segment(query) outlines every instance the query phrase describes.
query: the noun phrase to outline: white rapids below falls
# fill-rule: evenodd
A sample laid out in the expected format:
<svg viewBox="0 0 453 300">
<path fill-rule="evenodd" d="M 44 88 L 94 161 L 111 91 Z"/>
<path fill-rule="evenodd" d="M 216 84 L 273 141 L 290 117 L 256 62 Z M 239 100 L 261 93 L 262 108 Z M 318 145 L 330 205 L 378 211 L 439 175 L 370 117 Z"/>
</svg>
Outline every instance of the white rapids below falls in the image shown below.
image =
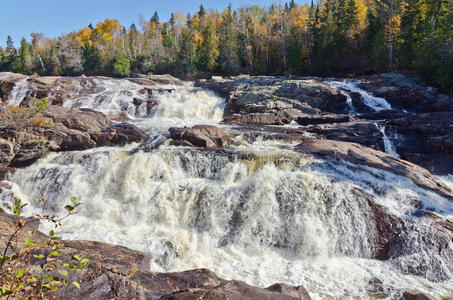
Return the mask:
<svg viewBox="0 0 453 300">
<path fill-rule="evenodd" d="M 250 145 L 238 136 L 239 145 L 222 152 L 164 145 L 152 152 L 134 151 L 136 144 L 118 148 L 107 147 L 77 152 L 51 153 L 28 168 L 19 170 L 8 178 L 12 186 L 11 191 L 0 194 L 0 205 L 6 207 L 15 196 L 30 204 L 26 214 L 42 213 L 38 201 L 42 197 L 47 201 L 45 211 L 49 213 L 62 213 L 64 204 L 73 195 L 83 204 L 78 214 L 67 219 L 59 233 L 66 239 L 96 240 L 125 246 L 150 254 L 152 271 L 177 271 L 205 267 L 228 279 L 235 279 L 261 286 L 267 286 L 277 282 L 305 286 L 314 299 L 337 298 L 373 298 L 372 284 L 378 282 L 382 284 L 381 291 L 390 299 L 399 299 L 402 290 L 418 290 L 437 298 L 453 294 L 453 276 L 451 268 L 436 251 L 416 243 L 429 228 L 429 224 L 417 223 L 413 230 L 414 247 L 420 247 L 412 254 L 394 261 L 380 261 L 371 259 L 374 237 L 367 225 L 368 208 L 363 198 L 352 191 L 358 188 L 370 194 L 391 213 L 404 220 L 410 220 L 414 199 L 420 200 L 426 207 L 445 218 L 453 221 L 453 204 L 435 193 L 419 188 L 408 179 L 377 169 L 355 166 L 347 162 L 335 164 L 291 151 L 293 145 L 259 140 Z M 135 124 L 151 134 L 162 134 L 171 126 L 202 124 L 220 124 L 225 102 L 208 91 L 195 88 L 188 84 L 182 87 L 170 86 L 175 91 L 158 94 L 159 106 L 152 115 L 147 115 L 145 107 L 136 107 L 131 103 L 141 87 L 127 80 L 95 79 L 106 91 L 65 102 L 66 107 L 86 107 L 109 113 L 128 112 Z M 433 258 L 440 264 L 428 267 L 427 277 L 411 275 L 403 271 L 406 267 Z M 446 280 L 435 280 L 440 268 Z M 40 229 L 47 233 L 52 227 L 43 223 Z M 443 178 L 447 182 L 453 183 L 452 176 Z M 22 99 L 11 99 L 16 105 Z M 448 248 L 453 252 L 453 240 Z M 25 94 L 16 90 L 17 95 Z"/>
</svg>

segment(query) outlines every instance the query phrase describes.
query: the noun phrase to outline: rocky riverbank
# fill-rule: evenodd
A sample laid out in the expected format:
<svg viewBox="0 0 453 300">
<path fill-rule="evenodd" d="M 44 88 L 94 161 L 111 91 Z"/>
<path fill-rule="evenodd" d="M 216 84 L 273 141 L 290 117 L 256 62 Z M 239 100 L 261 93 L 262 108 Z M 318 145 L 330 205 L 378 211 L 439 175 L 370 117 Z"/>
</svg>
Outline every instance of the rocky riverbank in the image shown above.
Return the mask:
<svg viewBox="0 0 453 300">
<path fill-rule="evenodd" d="M 195 227 L 193 235 L 208 232 L 217 248 L 244 243 L 243 238 L 251 234 L 245 245 L 255 244 L 285 252 L 288 257 L 315 257 L 321 252 L 328 257 L 338 255 L 370 260 L 389 265 L 400 274 L 422 278 L 432 284 L 448 283 L 453 273 L 453 220 L 449 216 L 453 201 L 453 189 L 435 175 L 453 173 L 453 99 L 421 83 L 417 78 L 396 74 L 350 79 L 302 77 L 256 77 L 244 76 L 197 81 L 188 96 L 180 91 L 185 83 L 168 76 L 138 76 L 120 80 L 97 77 L 56 78 L 37 78 L 2 72 L 0 76 L 0 97 L 5 104 L 29 105 L 34 98 L 48 97 L 53 104 L 39 115 L 44 126 L 19 127 L 7 122 L 0 125 L 0 167 L 4 173 L 16 168 L 30 166 L 30 182 L 57 182 L 57 177 L 64 175 L 58 182 L 61 190 L 82 175 L 92 178 L 85 170 L 91 168 L 96 176 L 84 183 L 84 189 L 90 185 L 94 195 L 110 198 L 123 195 L 121 209 L 130 209 L 129 202 L 156 205 L 148 214 L 156 215 L 149 227 L 168 218 L 167 200 L 171 202 L 171 211 L 182 214 L 176 219 L 191 219 L 169 225 L 173 229 L 185 226 L 179 240 Z M 69 251 L 83 251 L 95 257 L 95 263 L 81 280 L 87 283 L 82 291 L 70 290 L 74 297 L 90 298 L 209 299 L 310 299 L 302 286 L 274 285 L 266 289 L 254 287 L 239 281 L 227 281 L 205 269 L 176 273 L 151 273 L 149 267 L 151 261 L 165 269 L 172 261 L 184 256 L 189 250 L 172 239 L 163 242 L 157 259 L 139 252 L 102 243 L 66 240 Z M 404 299 L 430 299 L 405 287 L 394 291 L 382 279 L 372 277 L 361 289 L 376 298 L 398 295 Z M 12 197 L 19 187 L 12 187 L 20 179 L 10 174 L 8 180 L 0 183 L 0 200 Z M 311 220 L 315 216 L 320 220 L 308 224 L 317 230 L 316 235 L 299 220 Z M 276 214 L 271 216 L 257 199 L 265 199 Z M 327 227 L 328 246 L 316 240 Z M 87 151 L 87 162 L 75 152 L 69 157 L 65 151 Z M 90 180 L 99 180 L 108 188 L 99 190 Z M 226 100 L 225 106 L 220 106 L 212 92 Z M 48 158 L 48 152 L 59 152 L 61 159 Z M 177 116 L 175 124 L 165 125 L 169 116 Z M 187 111 L 198 102 L 211 104 Z M 140 189 L 149 190 L 145 195 L 155 195 L 150 199 L 140 193 Z M 113 146 L 123 147 L 128 151 L 112 150 Z M 183 105 L 171 102 L 173 98 L 183 101 Z M 137 270 L 132 277 L 127 275 L 131 269 Z M 226 184 L 232 184 L 231 190 L 223 190 Z M 107 253 L 113 253 L 114 259 L 106 259 Z M 223 117 L 217 116 L 219 108 L 223 109 Z M 331 290 L 324 295 L 340 295 Z M 268 228 L 268 217 L 275 223 Z M 266 184 L 261 186 L 261 177 L 266 178 Z M 129 191 L 128 185 L 136 186 L 136 190 Z M 195 124 L 179 121 L 198 120 Z M 19 171 L 17 176 L 29 176 Z M 106 150 L 95 151 L 98 146 Z M 267 170 L 269 164 L 276 168 Z M 60 195 L 59 191 L 48 196 Z"/>
</svg>

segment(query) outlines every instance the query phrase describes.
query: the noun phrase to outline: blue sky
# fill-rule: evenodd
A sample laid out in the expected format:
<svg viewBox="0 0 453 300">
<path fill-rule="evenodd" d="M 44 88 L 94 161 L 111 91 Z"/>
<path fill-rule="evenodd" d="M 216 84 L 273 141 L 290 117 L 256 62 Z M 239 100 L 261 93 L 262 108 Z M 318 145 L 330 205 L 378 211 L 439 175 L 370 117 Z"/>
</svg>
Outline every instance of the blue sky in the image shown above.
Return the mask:
<svg viewBox="0 0 453 300">
<path fill-rule="evenodd" d="M 31 32 L 41 32 L 50 37 L 55 37 L 63 33 L 68 33 L 86 26 L 90 23 L 94 24 L 107 18 L 114 18 L 119 20 L 122 25 L 128 26 L 133 23 L 139 24 L 139 16 L 149 19 L 155 11 L 158 11 L 161 21 L 167 21 L 172 12 L 180 11 L 184 13 L 197 11 L 201 3 L 208 9 L 222 9 L 230 3 L 235 7 L 254 5 L 267 6 L 273 3 L 285 3 L 285 0 L 233 0 L 227 1 L 213 0 L 97 0 L 0 0 L 0 45 L 5 46 L 7 36 L 11 35 L 16 46 L 19 45 L 21 37 L 29 38 Z M 295 3 L 302 4 L 306 0 L 300 0 Z"/>
</svg>

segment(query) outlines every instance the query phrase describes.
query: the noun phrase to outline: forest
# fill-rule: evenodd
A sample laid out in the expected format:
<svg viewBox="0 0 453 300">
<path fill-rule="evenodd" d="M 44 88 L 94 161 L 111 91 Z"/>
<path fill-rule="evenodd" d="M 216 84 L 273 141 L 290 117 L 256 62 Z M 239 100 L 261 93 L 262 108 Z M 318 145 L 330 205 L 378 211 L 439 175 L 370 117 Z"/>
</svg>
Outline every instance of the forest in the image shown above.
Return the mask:
<svg viewBox="0 0 453 300">
<path fill-rule="evenodd" d="M 254 75 L 295 75 L 342 76 L 367 75 L 393 71 L 419 74 L 429 83 L 453 94 L 453 0 L 324 0 L 306 5 L 299 5 L 293 0 L 286 4 L 267 7 L 253 6 L 234 9 L 230 5 L 221 11 L 206 10 L 202 5 L 195 14 L 175 12 L 167 22 L 162 22 L 156 11 L 150 20 L 141 18 L 140 23 L 126 27 L 121 25 L 118 20 L 109 19 L 54 38 L 49 38 L 41 33 L 31 33 L 30 39 L 22 38 L 17 48 L 11 37 L 7 38 L 6 48 L 0 48 L 0 71 L 9 71 L 27 74 L 72 76 L 84 74 L 123 77 L 135 73 L 168 73 L 183 78 L 203 77 L 214 74 L 223 75 L 249 74 Z"/>
</svg>

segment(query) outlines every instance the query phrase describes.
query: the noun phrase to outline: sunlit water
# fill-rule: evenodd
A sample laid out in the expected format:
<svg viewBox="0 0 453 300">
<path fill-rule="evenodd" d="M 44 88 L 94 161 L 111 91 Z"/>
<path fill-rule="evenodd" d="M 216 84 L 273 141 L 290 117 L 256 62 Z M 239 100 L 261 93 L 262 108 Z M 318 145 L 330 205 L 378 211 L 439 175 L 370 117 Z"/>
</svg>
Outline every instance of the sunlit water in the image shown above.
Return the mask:
<svg viewBox="0 0 453 300">
<path fill-rule="evenodd" d="M 424 190 L 405 178 L 384 171 L 343 162 L 319 159 L 292 151 L 294 144 L 259 140 L 251 144 L 243 141 L 222 151 L 205 150 L 165 145 L 151 152 L 136 151 L 137 144 L 114 148 L 108 147 L 76 152 L 51 153 L 28 168 L 20 169 L 8 178 L 13 188 L 0 194 L 0 202 L 5 209 L 15 196 L 30 204 L 26 214 L 40 213 L 39 198 L 47 199 L 45 212 L 61 213 L 65 202 L 73 195 L 83 204 L 78 214 L 64 221 L 60 234 L 66 239 L 85 239 L 103 241 L 143 251 L 150 254 L 152 271 L 179 271 L 206 266 L 223 278 L 243 280 L 251 284 L 266 286 L 278 282 L 305 286 L 313 298 L 322 298 L 326 296 L 367 298 L 377 294 L 381 297 L 398 298 L 403 290 L 419 290 L 436 297 L 453 294 L 453 264 L 447 259 L 453 254 L 453 241 L 445 242 L 442 254 L 436 241 L 428 242 L 436 233 L 431 228 L 429 219 L 414 218 L 415 203 L 420 202 L 423 209 L 434 212 L 442 218 L 453 221 L 453 203 L 430 191 Z M 217 124 L 222 120 L 223 100 L 206 91 L 189 86 L 171 87 L 175 91 L 153 94 L 160 105 L 150 114 L 133 104 L 133 98 L 140 96 L 140 86 L 126 81 L 104 80 L 105 92 L 66 102 L 67 106 L 85 106 L 108 113 L 127 112 L 137 125 L 149 132 L 162 131 L 170 126 L 192 125 L 202 123 Z M 388 213 L 401 219 L 408 228 L 405 254 L 393 260 L 381 261 L 372 259 L 376 251 L 374 226 L 370 219 L 372 209 L 368 201 L 368 195 Z M 416 276 L 407 272 L 416 265 L 424 275 Z M 43 223 L 40 228 L 46 232 L 52 227 Z M 380 288 L 372 288 L 377 281 Z"/>
</svg>

